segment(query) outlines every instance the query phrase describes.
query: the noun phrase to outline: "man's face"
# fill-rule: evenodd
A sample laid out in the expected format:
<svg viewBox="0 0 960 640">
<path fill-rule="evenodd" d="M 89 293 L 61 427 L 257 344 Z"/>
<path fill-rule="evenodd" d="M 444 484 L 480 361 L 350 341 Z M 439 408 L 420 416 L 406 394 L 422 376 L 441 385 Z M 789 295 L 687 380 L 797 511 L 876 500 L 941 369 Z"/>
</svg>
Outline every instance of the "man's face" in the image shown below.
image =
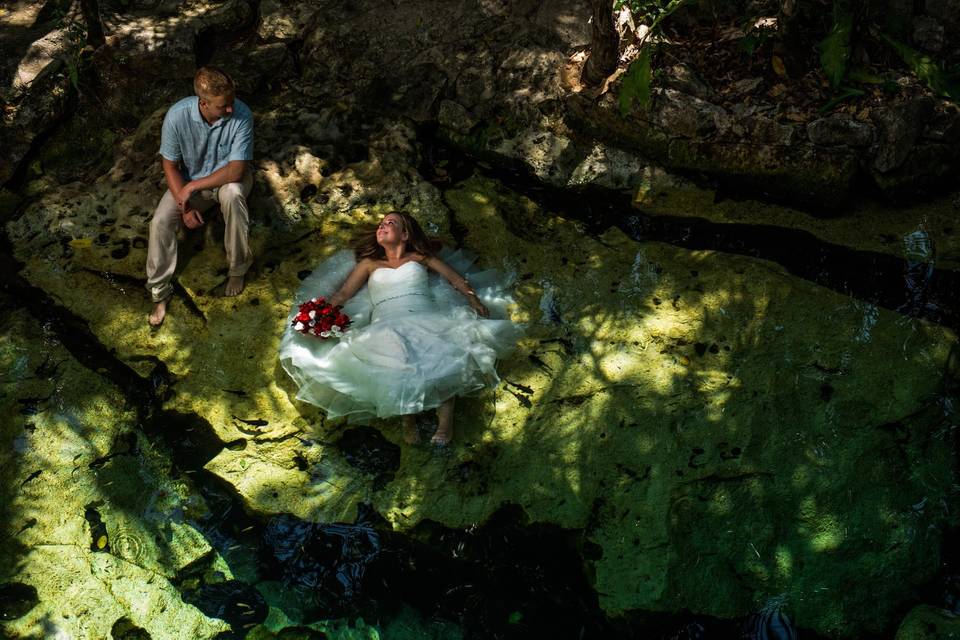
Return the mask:
<svg viewBox="0 0 960 640">
<path fill-rule="evenodd" d="M 200 108 L 205 118 L 208 122 L 212 123 L 222 118 L 227 118 L 232 115 L 235 96 L 231 95 L 215 96 L 206 99 L 200 98 Z"/>
</svg>

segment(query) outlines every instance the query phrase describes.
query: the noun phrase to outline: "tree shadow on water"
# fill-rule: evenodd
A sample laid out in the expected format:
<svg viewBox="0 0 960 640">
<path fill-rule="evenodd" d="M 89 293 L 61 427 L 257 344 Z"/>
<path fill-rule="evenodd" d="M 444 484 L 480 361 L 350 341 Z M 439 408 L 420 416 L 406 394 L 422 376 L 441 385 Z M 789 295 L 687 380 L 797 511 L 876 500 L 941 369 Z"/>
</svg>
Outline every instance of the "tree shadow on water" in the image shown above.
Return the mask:
<svg viewBox="0 0 960 640">
<path fill-rule="evenodd" d="M 545 256 L 515 237 L 501 244 L 506 255 L 538 255 L 538 273 L 517 286 L 521 309 L 533 321 L 519 355 L 502 364 L 503 383 L 481 421 L 468 423 L 462 452 L 445 462 L 429 462 L 413 477 L 401 476 L 390 488 L 390 503 L 408 523 L 427 516 L 459 527 L 481 521 L 505 499 L 519 504 L 530 520 L 582 530 L 586 570 L 605 610 L 614 616 L 645 611 L 689 611 L 727 618 L 742 616 L 778 600 L 802 626 L 826 633 L 855 630 L 857 634 L 883 633 L 917 597 L 915 589 L 936 572 L 940 531 L 950 522 L 952 446 L 943 408 L 943 370 L 953 339 L 939 327 L 906 319 L 791 278 L 769 263 L 708 252 L 688 252 L 653 243 L 633 244 L 607 234 L 585 255 Z M 444 466 L 445 491 L 432 494 L 423 489 L 436 483 L 430 465 Z M 467 241 L 485 242 L 473 228 Z"/>
</svg>

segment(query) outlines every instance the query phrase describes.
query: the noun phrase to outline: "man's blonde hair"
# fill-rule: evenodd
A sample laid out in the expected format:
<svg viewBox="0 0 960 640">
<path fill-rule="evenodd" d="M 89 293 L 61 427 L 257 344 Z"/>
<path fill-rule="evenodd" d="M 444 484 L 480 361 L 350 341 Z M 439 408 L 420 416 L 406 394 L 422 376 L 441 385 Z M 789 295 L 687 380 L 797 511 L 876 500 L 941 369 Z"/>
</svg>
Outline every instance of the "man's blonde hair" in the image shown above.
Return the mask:
<svg viewBox="0 0 960 640">
<path fill-rule="evenodd" d="M 215 97 L 228 96 L 233 97 L 235 94 L 235 86 L 233 80 L 226 71 L 218 67 L 212 66 L 204 66 L 197 70 L 194 79 L 194 89 L 197 96 L 204 100 L 208 100 Z"/>
</svg>

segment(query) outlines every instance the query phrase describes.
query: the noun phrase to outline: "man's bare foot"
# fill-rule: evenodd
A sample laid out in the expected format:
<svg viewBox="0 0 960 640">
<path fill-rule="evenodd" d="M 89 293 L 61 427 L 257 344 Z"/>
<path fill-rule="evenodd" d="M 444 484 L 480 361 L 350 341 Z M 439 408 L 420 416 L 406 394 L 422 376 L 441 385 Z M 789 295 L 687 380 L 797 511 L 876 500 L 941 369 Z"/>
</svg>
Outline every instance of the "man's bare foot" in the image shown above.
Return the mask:
<svg viewBox="0 0 960 640">
<path fill-rule="evenodd" d="M 239 295 L 244 289 L 244 276 L 230 276 L 227 281 L 224 291 L 224 297 L 231 297 Z"/>
<path fill-rule="evenodd" d="M 403 439 L 406 444 L 417 444 L 420 440 L 415 418 L 413 415 L 402 415 L 403 435 Z"/>
<path fill-rule="evenodd" d="M 148 319 L 150 326 L 156 328 L 162 325 L 165 318 L 168 299 L 156 303 Z"/>
</svg>

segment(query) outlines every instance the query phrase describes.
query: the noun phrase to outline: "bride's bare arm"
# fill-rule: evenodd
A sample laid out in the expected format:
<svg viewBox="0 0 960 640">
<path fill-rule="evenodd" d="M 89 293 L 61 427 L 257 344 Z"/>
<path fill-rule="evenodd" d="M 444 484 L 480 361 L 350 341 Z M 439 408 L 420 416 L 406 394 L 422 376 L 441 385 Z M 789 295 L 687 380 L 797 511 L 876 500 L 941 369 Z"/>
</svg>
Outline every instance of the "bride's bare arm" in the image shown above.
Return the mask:
<svg viewBox="0 0 960 640">
<path fill-rule="evenodd" d="M 329 303 L 335 306 L 341 306 L 354 295 L 363 285 L 369 277 L 370 272 L 371 260 L 365 259 L 356 265 L 338 291 L 330 298 Z"/>
<path fill-rule="evenodd" d="M 486 307 L 479 299 L 467 280 L 448 265 L 438 258 L 434 256 L 428 256 L 421 261 L 424 265 L 433 270 L 443 277 L 459 292 L 466 297 L 471 307 L 482 317 L 489 317 L 489 311 Z"/>
</svg>

